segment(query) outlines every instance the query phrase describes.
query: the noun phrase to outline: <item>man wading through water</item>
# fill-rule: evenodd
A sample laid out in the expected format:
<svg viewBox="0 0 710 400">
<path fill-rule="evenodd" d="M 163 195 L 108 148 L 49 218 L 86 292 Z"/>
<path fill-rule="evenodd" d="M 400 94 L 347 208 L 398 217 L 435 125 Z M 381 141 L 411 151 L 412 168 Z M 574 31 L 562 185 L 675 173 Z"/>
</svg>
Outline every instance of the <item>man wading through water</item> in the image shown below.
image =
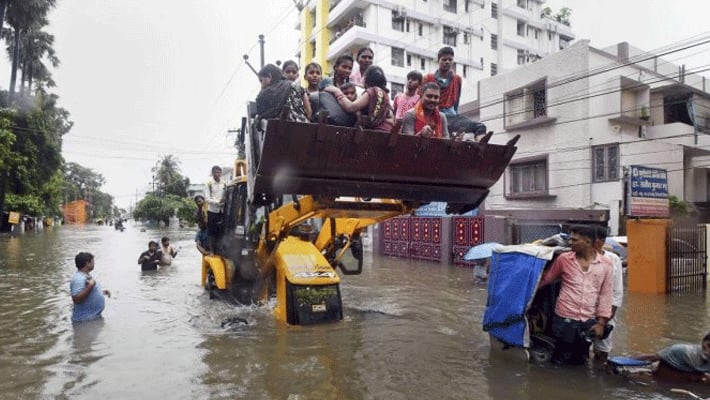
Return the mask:
<svg viewBox="0 0 710 400">
<path fill-rule="evenodd" d="M 550 284 L 559 278 L 561 285 L 555 308 L 552 324 L 552 330 L 556 340 L 553 362 L 560 363 L 583 364 L 589 356 L 589 348 L 593 337 L 604 338 L 607 323 L 612 315 L 612 265 L 609 259 L 595 250 L 594 245 L 597 236 L 594 228 L 585 226 L 575 226 L 570 229 L 569 247 L 573 250 L 559 255 L 543 276 L 540 287 Z"/>
</svg>

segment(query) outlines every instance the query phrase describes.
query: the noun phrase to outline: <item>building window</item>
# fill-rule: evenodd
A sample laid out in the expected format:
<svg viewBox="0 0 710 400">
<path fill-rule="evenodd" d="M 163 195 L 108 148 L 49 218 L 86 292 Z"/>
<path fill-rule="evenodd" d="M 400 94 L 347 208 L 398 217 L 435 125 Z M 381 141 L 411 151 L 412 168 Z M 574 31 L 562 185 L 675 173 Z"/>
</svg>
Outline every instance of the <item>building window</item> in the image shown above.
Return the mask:
<svg viewBox="0 0 710 400">
<path fill-rule="evenodd" d="M 404 49 L 393 47 L 391 49 L 391 64 L 394 66 L 400 67 L 404 67 Z"/>
<path fill-rule="evenodd" d="M 409 54 L 407 54 L 406 57 L 406 65 L 409 67 L 411 67 L 412 63 L 412 56 Z"/>
<path fill-rule="evenodd" d="M 454 28 L 444 25 L 443 28 L 443 43 L 450 46 L 456 46 L 456 41 L 458 34 L 458 33 Z"/>
<path fill-rule="evenodd" d="M 491 49 L 496 50 L 498 49 L 498 36 L 495 34 L 491 34 Z"/>
<path fill-rule="evenodd" d="M 548 40 L 553 40 L 553 32 L 551 31 L 547 31 L 548 36 Z"/>
<path fill-rule="evenodd" d="M 518 49 L 517 52 L 517 63 L 518 65 L 522 65 L 525 64 L 526 60 L 526 58 L 525 51 L 523 50 Z"/>
<path fill-rule="evenodd" d="M 493 76 L 497 75 L 498 71 L 497 69 L 497 65 L 496 63 L 492 63 L 491 62 L 490 67 L 491 76 Z"/>
<path fill-rule="evenodd" d="M 462 77 L 465 78 L 467 77 L 468 71 L 468 66 L 464 64 L 463 66 L 462 64 Z"/>
<path fill-rule="evenodd" d="M 466 32 L 464 32 L 463 37 L 463 43 L 466 44 L 470 44 L 471 40 L 470 39 L 470 34 Z"/>
<path fill-rule="evenodd" d="M 394 98 L 397 94 L 405 92 L 404 91 L 404 85 L 402 84 L 392 82 L 391 85 L 391 91 L 390 96 L 391 94 L 391 99 L 394 100 Z"/>
<path fill-rule="evenodd" d="M 515 160 L 510 163 L 508 175 L 508 182 L 507 187 L 509 196 L 522 195 L 548 195 L 548 163 L 547 156 L 543 156 L 519 161 Z"/>
<path fill-rule="evenodd" d="M 491 16 L 492 18 L 497 19 L 498 17 L 498 7 L 497 3 L 491 3 Z"/>
<path fill-rule="evenodd" d="M 393 10 L 392 13 L 392 29 L 400 32 L 404 32 L 404 22 L 405 18 L 397 11 Z"/>
<path fill-rule="evenodd" d="M 597 146 L 592 147 L 593 158 L 592 162 L 593 182 L 615 181 L 619 179 L 619 147 L 618 142 L 614 144 Z"/>
<path fill-rule="evenodd" d="M 312 43 L 311 41 L 312 49 L 312 58 L 316 58 L 316 54 L 317 46 L 315 41 L 313 41 Z"/>
<path fill-rule="evenodd" d="M 527 0 L 517 0 L 517 6 L 524 9 L 527 7 Z"/>
<path fill-rule="evenodd" d="M 535 39 L 539 39 L 540 31 L 539 29 L 534 29 L 534 37 Z"/>
<path fill-rule="evenodd" d="M 520 36 L 525 37 L 525 22 L 523 21 L 518 20 L 517 23 L 517 35 Z"/>
<path fill-rule="evenodd" d="M 420 70 L 426 70 L 426 60 L 423 56 L 420 60 Z"/>
<path fill-rule="evenodd" d="M 484 58 L 482 57 L 480 57 L 481 70 L 482 70 L 486 69 L 484 67 Z"/>
<path fill-rule="evenodd" d="M 471 0 L 464 0 L 465 10 L 466 14 L 467 13 L 470 11 L 470 6 Z"/>
<path fill-rule="evenodd" d="M 406 20 L 406 32 L 410 32 L 410 21 L 408 20 Z"/>
<path fill-rule="evenodd" d="M 546 86 L 546 79 L 542 79 L 528 85 L 505 94 L 505 117 L 504 122 L 506 127 L 510 127 L 521 123 L 539 118 L 547 117 Z"/>
<path fill-rule="evenodd" d="M 547 115 L 546 110 L 546 88 L 544 84 L 540 87 L 531 89 L 532 93 L 533 103 L 533 118 L 543 117 Z"/>
<path fill-rule="evenodd" d="M 457 0 L 444 0 L 443 3 L 443 9 L 450 12 L 455 13 L 457 12 Z"/>
<path fill-rule="evenodd" d="M 422 23 L 418 23 L 418 34 L 419 36 L 423 36 L 423 25 Z"/>
</svg>

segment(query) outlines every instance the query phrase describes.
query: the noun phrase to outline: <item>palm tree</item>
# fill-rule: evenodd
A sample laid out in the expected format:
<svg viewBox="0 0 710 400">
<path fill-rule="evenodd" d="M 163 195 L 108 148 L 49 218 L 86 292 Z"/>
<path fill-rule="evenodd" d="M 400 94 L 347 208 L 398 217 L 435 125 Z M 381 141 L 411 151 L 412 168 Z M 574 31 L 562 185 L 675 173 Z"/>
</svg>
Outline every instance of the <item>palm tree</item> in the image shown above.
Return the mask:
<svg viewBox="0 0 710 400">
<path fill-rule="evenodd" d="M 17 71 L 20 66 L 22 46 L 21 38 L 24 34 L 33 30 L 39 30 L 44 26 L 48 24 L 47 15 L 50 9 L 56 5 L 56 0 L 7 0 L 6 17 L 9 25 L 12 29 L 12 42 L 14 46 L 11 59 L 12 63 L 10 86 L 10 97 L 14 95 L 17 77 Z M 4 33 L 6 40 L 9 40 L 10 36 Z"/>
<path fill-rule="evenodd" d="M 179 167 L 180 161 L 172 155 L 165 155 L 158 163 L 158 165 L 155 176 L 158 183 L 159 192 L 165 194 L 176 194 L 180 195 L 182 191 L 181 189 L 184 179 L 180 172 L 180 168 Z"/>
<path fill-rule="evenodd" d="M 51 77 L 51 73 L 43 61 L 46 57 L 52 67 L 57 67 L 59 64 L 59 60 L 53 47 L 54 40 L 54 36 L 41 30 L 33 29 L 26 33 L 21 39 L 21 49 L 24 49 L 21 55 L 21 64 L 22 74 L 20 88 L 21 93 L 27 84 L 27 90 L 31 91 L 33 82 L 36 80 L 40 86 L 44 85 L 51 87 L 55 85 Z"/>
</svg>

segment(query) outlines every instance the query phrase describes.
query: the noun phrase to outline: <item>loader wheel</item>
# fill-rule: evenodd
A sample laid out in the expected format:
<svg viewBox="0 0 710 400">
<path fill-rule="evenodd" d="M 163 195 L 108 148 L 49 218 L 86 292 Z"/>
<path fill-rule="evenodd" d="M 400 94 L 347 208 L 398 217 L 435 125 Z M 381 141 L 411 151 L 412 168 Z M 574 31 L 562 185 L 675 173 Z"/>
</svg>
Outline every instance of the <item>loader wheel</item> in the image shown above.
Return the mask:
<svg viewBox="0 0 710 400">
<path fill-rule="evenodd" d="M 216 297 L 216 292 L 217 288 L 215 279 L 214 274 L 211 269 L 209 269 L 207 275 L 207 277 L 205 285 L 205 290 L 207 290 L 209 295 L 209 299 L 215 299 Z"/>
</svg>

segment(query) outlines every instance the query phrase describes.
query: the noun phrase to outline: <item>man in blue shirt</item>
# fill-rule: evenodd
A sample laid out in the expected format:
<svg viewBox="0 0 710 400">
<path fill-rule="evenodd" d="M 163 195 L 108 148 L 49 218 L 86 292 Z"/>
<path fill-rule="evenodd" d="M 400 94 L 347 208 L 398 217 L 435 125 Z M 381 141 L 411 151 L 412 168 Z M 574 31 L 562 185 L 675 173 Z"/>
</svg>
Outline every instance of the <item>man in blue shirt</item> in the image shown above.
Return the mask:
<svg viewBox="0 0 710 400">
<path fill-rule="evenodd" d="M 81 252 L 75 256 L 75 263 L 78 270 L 74 275 L 70 283 L 70 289 L 72 298 L 74 305 L 72 316 L 72 322 L 76 323 L 101 318 L 101 314 L 105 306 L 105 300 L 104 295 L 110 297 L 110 291 L 101 289 L 100 285 L 96 281 L 90 274 L 95 265 L 93 255 L 87 252 Z"/>
</svg>

